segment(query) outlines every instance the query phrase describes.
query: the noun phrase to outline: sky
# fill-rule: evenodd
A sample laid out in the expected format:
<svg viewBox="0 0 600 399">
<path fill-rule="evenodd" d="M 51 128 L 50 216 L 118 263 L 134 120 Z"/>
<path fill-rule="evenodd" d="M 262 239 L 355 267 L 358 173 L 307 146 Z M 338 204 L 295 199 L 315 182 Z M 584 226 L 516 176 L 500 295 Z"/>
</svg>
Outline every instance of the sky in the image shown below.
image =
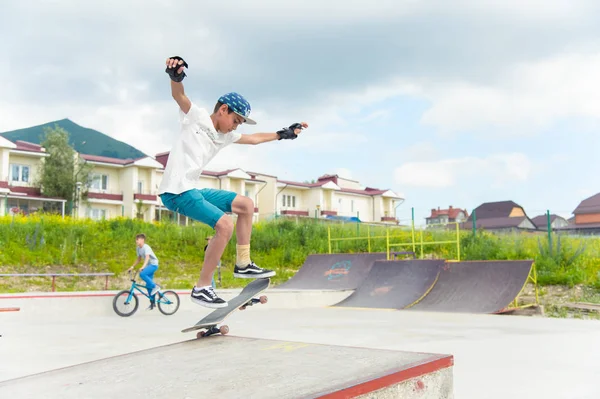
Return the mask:
<svg viewBox="0 0 600 399">
<path fill-rule="evenodd" d="M 0 132 L 67 118 L 127 143 L 150 155 L 169 150 L 179 131 L 177 106 L 170 96 L 169 79 L 164 71 L 166 58 L 179 54 L 190 64 L 184 84 L 187 95 L 198 105 L 211 109 L 219 95 L 236 90 L 250 100 L 257 125 L 238 128 L 241 133 L 272 132 L 301 120 L 310 124 L 297 140 L 277 141 L 257 146 L 231 145 L 206 167 L 211 170 L 236 168 L 275 175 L 286 180 L 307 181 L 329 173 L 357 180 L 364 186 L 392 189 L 406 199 L 396 210 L 400 221 L 410 220 L 413 207 L 417 223 L 423 223 L 432 208 L 452 206 L 471 210 L 484 202 L 511 200 L 524 207 L 530 218 L 549 211 L 568 218 L 581 200 L 600 191 L 600 24 L 600 2 L 592 0 L 454 0 L 418 0 L 325 1 L 305 0 L 201 1 L 133 0 L 127 1 L 24 0 L 3 3 L 0 24 Z"/>
</svg>

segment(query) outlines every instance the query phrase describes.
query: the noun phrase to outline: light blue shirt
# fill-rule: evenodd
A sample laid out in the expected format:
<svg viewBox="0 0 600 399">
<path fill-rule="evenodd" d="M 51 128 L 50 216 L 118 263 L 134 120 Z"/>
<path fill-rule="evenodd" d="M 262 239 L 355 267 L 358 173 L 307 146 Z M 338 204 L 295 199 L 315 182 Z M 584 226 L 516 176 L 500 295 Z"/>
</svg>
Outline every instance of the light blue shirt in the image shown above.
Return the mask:
<svg viewBox="0 0 600 399">
<path fill-rule="evenodd" d="M 148 263 L 150 265 L 157 265 L 158 267 L 158 260 L 156 256 L 151 248 L 148 244 L 144 244 L 141 248 L 136 246 L 136 251 L 138 256 L 142 258 L 143 261 L 147 255 L 151 255 Z"/>
</svg>

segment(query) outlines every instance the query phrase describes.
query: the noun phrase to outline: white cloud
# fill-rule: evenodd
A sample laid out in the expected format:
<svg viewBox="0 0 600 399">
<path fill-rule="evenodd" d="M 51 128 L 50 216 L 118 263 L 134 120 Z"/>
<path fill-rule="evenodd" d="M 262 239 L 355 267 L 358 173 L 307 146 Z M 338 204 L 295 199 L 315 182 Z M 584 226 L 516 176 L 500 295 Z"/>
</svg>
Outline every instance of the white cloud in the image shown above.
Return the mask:
<svg viewBox="0 0 600 399">
<path fill-rule="evenodd" d="M 425 83 L 424 96 L 430 100 L 433 106 L 423 114 L 422 122 L 436 127 L 445 132 L 481 129 L 484 134 L 495 133 L 516 136 L 525 133 L 536 133 L 564 118 L 587 118 L 600 119 L 600 76 L 597 72 L 600 68 L 600 53 L 561 55 L 538 62 L 515 65 L 509 75 L 495 85 L 479 85 L 467 82 L 436 84 Z"/>
<path fill-rule="evenodd" d="M 478 186 L 482 190 L 491 185 L 495 187 L 526 181 L 531 177 L 533 165 L 526 155 L 519 153 L 506 153 L 504 154 L 496 154 L 483 158 L 472 157 L 454 158 L 435 161 L 421 162 L 411 162 L 405 163 L 395 169 L 394 174 L 396 183 L 403 186 L 438 188 L 447 188 L 460 185 L 466 187 Z"/>
</svg>

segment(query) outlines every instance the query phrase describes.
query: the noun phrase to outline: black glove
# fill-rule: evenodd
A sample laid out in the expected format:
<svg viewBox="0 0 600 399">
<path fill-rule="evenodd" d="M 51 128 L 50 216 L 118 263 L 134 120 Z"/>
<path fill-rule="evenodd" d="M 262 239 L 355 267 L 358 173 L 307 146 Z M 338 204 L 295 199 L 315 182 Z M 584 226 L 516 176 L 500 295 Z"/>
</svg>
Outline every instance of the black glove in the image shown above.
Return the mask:
<svg viewBox="0 0 600 399">
<path fill-rule="evenodd" d="M 283 130 L 276 131 L 279 136 L 279 140 L 285 139 L 289 139 L 293 140 L 297 138 L 297 136 L 294 132 L 295 129 L 303 129 L 303 126 L 299 123 L 295 123 L 286 128 L 281 129 Z"/>
<path fill-rule="evenodd" d="M 167 67 L 165 72 L 170 76 L 171 80 L 175 81 L 176 82 L 181 82 L 186 76 L 185 72 L 182 71 L 180 75 L 176 72 L 183 66 L 188 69 L 188 65 L 181 57 L 177 56 L 173 56 L 169 58 L 175 59 L 179 61 L 183 61 L 183 65 L 177 65 L 176 67 L 172 68 Z"/>
</svg>

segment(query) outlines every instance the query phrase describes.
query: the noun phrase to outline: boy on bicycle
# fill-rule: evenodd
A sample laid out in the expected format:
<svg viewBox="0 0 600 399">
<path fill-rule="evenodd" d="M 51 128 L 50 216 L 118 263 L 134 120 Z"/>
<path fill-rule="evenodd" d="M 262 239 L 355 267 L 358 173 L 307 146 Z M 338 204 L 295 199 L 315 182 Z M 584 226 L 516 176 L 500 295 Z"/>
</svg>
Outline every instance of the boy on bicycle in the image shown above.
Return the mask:
<svg viewBox="0 0 600 399">
<path fill-rule="evenodd" d="M 139 271 L 139 276 L 146 284 L 150 299 L 150 305 L 149 310 L 153 309 L 155 305 L 155 294 L 159 292 L 160 288 L 153 280 L 154 274 L 158 268 L 158 259 L 149 245 L 145 243 L 146 238 L 145 234 L 136 234 L 136 251 L 137 257 L 135 263 L 127 270 L 131 272 L 139 262 L 143 260 L 143 264 Z"/>
<path fill-rule="evenodd" d="M 232 236 L 234 226 L 233 219 L 224 213 L 237 213 L 236 233 L 237 239 L 234 277 L 243 278 L 264 278 L 274 276 L 276 272 L 261 268 L 251 260 L 250 245 L 254 207 L 253 201 L 249 198 L 230 191 L 200 187 L 200 177 L 205 166 L 224 148 L 232 143 L 254 145 L 284 139 L 296 139 L 301 130 L 309 126 L 305 123 L 294 123 L 290 127 L 271 133 L 240 134 L 234 131 L 243 123 L 254 125 L 256 122 L 249 118 L 251 107 L 247 100 L 241 95 L 234 92 L 225 94 L 218 99 L 212 112 L 193 104 L 185 93 L 182 81 L 186 76 L 183 70 L 189 66 L 181 57 L 169 57 L 166 62 L 166 72 L 170 78 L 171 95 L 179 107 L 181 131 L 171 150 L 159 190 L 159 196 L 167 209 L 208 225 L 216 232 L 207 248 L 199 278 L 191 291 L 191 300 L 200 305 L 211 308 L 222 308 L 228 305 L 226 301 L 218 297 L 211 284 L 214 272 L 227 244 Z"/>
</svg>

